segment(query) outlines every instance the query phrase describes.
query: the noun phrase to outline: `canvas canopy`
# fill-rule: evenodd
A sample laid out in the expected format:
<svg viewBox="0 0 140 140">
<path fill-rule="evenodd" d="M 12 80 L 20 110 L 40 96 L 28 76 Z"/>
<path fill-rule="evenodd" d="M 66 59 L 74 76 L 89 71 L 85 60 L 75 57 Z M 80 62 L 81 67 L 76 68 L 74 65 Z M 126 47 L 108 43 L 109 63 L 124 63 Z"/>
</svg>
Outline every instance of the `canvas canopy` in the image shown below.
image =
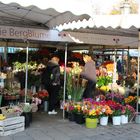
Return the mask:
<svg viewBox="0 0 140 140">
<path fill-rule="evenodd" d="M 63 30 L 67 31 L 83 33 L 83 32 L 87 34 L 92 34 L 96 36 L 98 35 L 102 36 L 104 35 L 109 38 L 109 36 L 112 36 L 114 38 L 119 38 L 118 45 L 125 46 L 130 46 L 130 48 L 137 48 L 138 44 L 139 31 L 138 30 L 140 27 L 140 21 L 137 19 L 140 19 L 140 15 L 138 14 L 125 14 L 123 15 L 94 15 L 93 18 L 91 18 L 87 20 L 85 19 L 81 21 L 80 20 L 76 22 L 76 21 L 71 22 L 59 25 L 60 26 L 56 26 L 57 29 L 61 31 Z M 123 37 L 128 37 L 125 41 L 125 43 L 120 41 L 123 40 L 124 40 Z M 111 45 L 109 40 L 108 40 L 109 44 L 107 45 Z M 106 45 L 105 43 L 104 45 Z M 122 37 L 122 40 L 121 38 Z"/>
<path fill-rule="evenodd" d="M 0 3 L 0 24 L 3 25 L 23 26 L 26 27 L 35 26 L 39 28 L 49 28 L 49 29 L 54 27 L 57 25 L 70 22 L 75 21 L 81 20 L 85 18 L 87 19 L 91 16 L 89 16 L 83 12 L 80 11 L 85 11 L 88 5 L 86 5 L 86 7 L 82 2 L 79 6 L 79 2 L 69 1 L 63 3 L 61 2 L 62 0 L 57 1 L 55 0 L 46 0 L 48 1 L 40 0 L 1 0 Z M 81 9 L 78 10 L 77 7 Z M 85 14 L 81 15 L 79 15 L 83 13 Z M 84 6 L 84 8 L 83 9 L 83 4 Z"/>
</svg>

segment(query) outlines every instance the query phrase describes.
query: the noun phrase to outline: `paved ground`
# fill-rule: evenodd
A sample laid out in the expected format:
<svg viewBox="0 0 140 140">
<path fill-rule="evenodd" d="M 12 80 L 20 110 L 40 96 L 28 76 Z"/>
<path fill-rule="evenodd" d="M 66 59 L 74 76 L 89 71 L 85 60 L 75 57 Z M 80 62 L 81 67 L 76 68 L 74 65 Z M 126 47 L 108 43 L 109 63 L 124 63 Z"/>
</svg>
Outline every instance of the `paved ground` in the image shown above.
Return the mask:
<svg viewBox="0 0 140 140">
<path fill-rule="evenodd" d="M 58 115 L 54 116 L 50 116 L 46 113 L 39 113 L 39 112 L 33 115 L 33 121 L 30 127 L 25 130 L 25 131 L 12 135 L 8 136 L 0 137 L 0 140 L 119 140 L 117 139 L 124 140 L 140 140 L 140 124 L 130 123 L 126 125 L 117 126 L 113 126 L 111 125 L 103 127 L 104 126 L 99 126 L 95 129 L 89 129 L 85 128 L 85 125 L 79 125 L 73 122 L 68 121 L 67 119 L 65 120 L 62 119 L 62 115 L 61 111 Z"/>
</svg>

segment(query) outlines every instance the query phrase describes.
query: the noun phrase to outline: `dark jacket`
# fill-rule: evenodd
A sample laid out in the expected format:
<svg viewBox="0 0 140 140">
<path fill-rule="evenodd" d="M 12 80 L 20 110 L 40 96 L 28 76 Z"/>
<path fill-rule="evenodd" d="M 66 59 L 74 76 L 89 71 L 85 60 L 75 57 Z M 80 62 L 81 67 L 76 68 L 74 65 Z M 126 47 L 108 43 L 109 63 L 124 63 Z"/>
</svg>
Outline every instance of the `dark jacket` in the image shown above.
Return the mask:
<svg viewBox="0 0 140 140">
<path fill-rule="evenodd" d="M 56 63 L 50 60 L 47 65 L 46 69 L 43 71 L 42 76 L 42 82 L 45 86 L 54 85 L 60 85 L 60 69 L 59 64 Z"/>
</svg>

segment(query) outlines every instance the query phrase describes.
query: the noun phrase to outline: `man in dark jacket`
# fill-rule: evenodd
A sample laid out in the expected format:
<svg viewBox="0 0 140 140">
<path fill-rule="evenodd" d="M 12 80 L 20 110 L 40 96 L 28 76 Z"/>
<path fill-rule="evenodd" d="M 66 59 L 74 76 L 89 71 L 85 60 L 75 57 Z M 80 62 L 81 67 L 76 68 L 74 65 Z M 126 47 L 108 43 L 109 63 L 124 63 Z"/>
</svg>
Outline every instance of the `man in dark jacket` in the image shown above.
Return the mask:
<svg viewBox="0 0 140 140">
<path fill-rule="evenodd" d="M 85 65 L 83 71 L 82 70 L 81 75 L 84 79 L 88 80 L 86 87 L 86 88 L 83 94 L 83 98 L 93 98 L 93 93 L 94 95 L 93 91 L 94 93 L 96 86 L 96 73 L 95 62 L 93 60 L 91 55 L 85 54 L 83 56 L 83 61 L 84 59 Z"/>
<path fill-rule="evenodd" d="M 56 106 L 57 98 L 59 92 L 60 86 L 60 72 L 59 61 L 59 57 L 57 55 L 53 55 L 51 59 L 48 63 L 46 68 L 43 74 L 44 84 L 45 85 L 45 89 L 48 90 L 49 96 L 49 110 L 48 114 L 57 114 L 57 112 L 55 110 Z"/>
</svg>

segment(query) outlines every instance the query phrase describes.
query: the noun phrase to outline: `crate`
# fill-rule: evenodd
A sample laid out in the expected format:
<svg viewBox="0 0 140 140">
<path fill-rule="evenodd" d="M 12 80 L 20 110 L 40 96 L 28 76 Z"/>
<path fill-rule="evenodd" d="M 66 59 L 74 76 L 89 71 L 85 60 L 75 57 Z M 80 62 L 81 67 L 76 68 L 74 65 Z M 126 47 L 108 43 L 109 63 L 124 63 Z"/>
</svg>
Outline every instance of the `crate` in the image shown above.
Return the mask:
<svg viewBox="0 0 140 140">
<path fill-rule="evenodd" d="M 24 116 L 19 116 L 17 117 L 8 118 L 4 120 L 1 120 L 0 123 L 0 136 L 5 136 L 17 133 L 23 131 L 24 131 L 25 127 L 24 128 L 25 124 L 25 120 Z"/>
</svg>

